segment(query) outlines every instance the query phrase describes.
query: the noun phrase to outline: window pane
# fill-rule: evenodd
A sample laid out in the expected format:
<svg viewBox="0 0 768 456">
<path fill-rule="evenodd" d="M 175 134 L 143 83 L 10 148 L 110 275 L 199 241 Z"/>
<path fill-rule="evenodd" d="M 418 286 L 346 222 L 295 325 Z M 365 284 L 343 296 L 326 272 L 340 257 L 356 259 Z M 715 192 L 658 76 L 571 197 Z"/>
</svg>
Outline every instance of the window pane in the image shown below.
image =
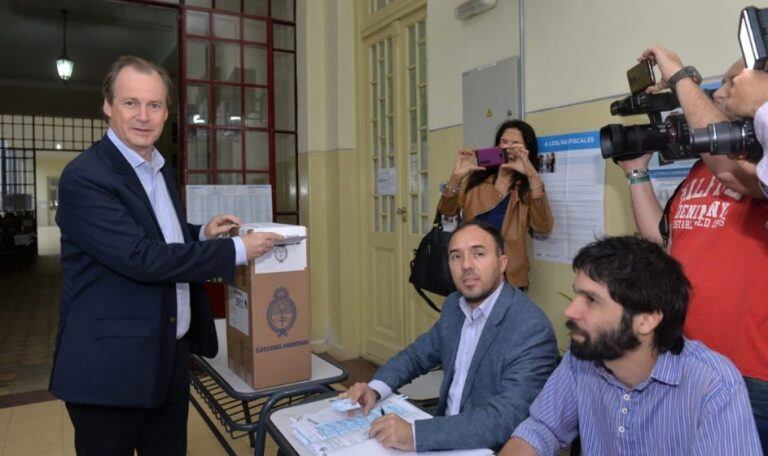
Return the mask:
<svg viewBox="0 0 768 456">
<path fill-rule="evenodd" d="M 269 174 L 260 174 L 250 173 L 246 175 L 246 184 L 253 185 L 269 185 Z"/>
<path fill-rule="evenodd" d="M 269 170 L 269 160 L 268 137 L 266 132 L 248 130 L 245 132 L 246 150 L 246 168 L 250 170 Z"/>
<path fill-rule="evenodd" d="M 280 214 L 276 216 L 276 223 L 289 224 L 294 225 L 298 225 L 298 215 L 294 214 Z"/>
<path fill-rule="evenodd" d="M 211 7 L 211 0 L 185 0 L 185 5 L 188 6 L 196 6 L 200 7 L 209 8 Z"/>
<path fill-rule="evenodd" d="M 206 129 L 189 128 L 187 135 L 187 169 L 208 169 L 210 166 L 210 150 L 209 131 Z"/>
<path fill-rule="evenodd" d="M 275 86 L 274 90 L 275 98 L 274 105 L 275 103 L 275 129 L 295 131 L 295 106 L 294 63 L 294 54 L 281 52 L 274 52 L 274 74 Z"/>
<path fill-rule="evenodd" d="M 284 49 L 289 50 L 294 50 L 294 27 L 292 26 L 278 24 L 274 24 L 273 28 L 274 34 L 273 39 L 273 43 L 274 48 Z"/>
<path fill-rule="evenodd" d="M 216 183 L 223 185 L 239 185 L 243 183 L 242 173 L 217 173 Z"/>
<path fill-rule="evenodd" d="M 296 158 L 295 135 L 291 134 L 275 134 L 276 156 L 276 187 L 275 192 L 277 211 L 292 211 L 297 210 L 296 199 L 297 194 L 296 183 Z"/>
<path fill-rule="evenodd" d="M 271 13 L 273 18 L 286 20 L 290 21 L 294 21 L 293 12 L 294 8 L 294 4 L 293 0 L 272 0 L 272 9 Z"/>
<path fill-rule="evenodd" d="M 238 44 L 219 42 L 215 43 L 216 57 L 216 71 L 215 75 L 217 80 L 231 82 L 240 82 L 240 52 Z"/>
<path fill-rule="evenodd" d="M 209 184 L 209 174 L 193 174 L 188 174 L 186 185 L 205 185 Z"/>
<path fill-rule="evenodd" d="M 240 24 L 239 17 L 235 16 L 219 14 L 214 14 L 214 25 L 213 23 L 214 31 L 214 35 L 221 38 L 236 39 L 240 39 Z"/>
<path fill-rule="evenodd" d="M 216 141 L 217 169 L 242 169 L 242 144 L 240 131 L 232 130 L 217 130 L 216 135 Z"/>
<path fill-rule="evenodd" d="M 187 34 L 204 35 L 208 35 L 209 33 L 208 27 L 209 21 L 209 14 L 204 12 L 192 11 L 188 10 L 186 13 L 186 26 Z"/>
<path fill-rule="evenodd" d="M 216 125 L 237 126 L 241 125 L 241 115 L 240 111 L 241 101 L 241 92 L 239 87 L 219 86 L 216 89 Z"/>
<path fill-rule="evenodd" d="M 261 20 L 254 20 L 245 18 L 243 24 L 244 24 L 243 39 L 247 41 L 254 41 L 262 43 L 266 43 L 267 39 L 266 22 Z"/>
<path fill-rule="evenodd" d="M 268 0 L 244 0 L 244 11 L 246 14 L 262 16 L 268 16 Z"/>
<path fill-rule="evenodd" d="M 247 127 L 266 128 L 268 123 L 267 106 L 267 90 L 260 88 L 245 88 L 245 126 Z"/>
<path fill-rule="evenodd" d="M 419 101 L 420 103 L 419 108 L 421 116 L 420 117 L 420 122 L 422 126 L 427 126 L 427 87 L 423 86 L 419 88 Z"/>
<path fill-rule="evenodd" d="M 244 46 L 244 65 L 245 69 L 244 74 L 244 82 L 248 84 L 267 84 L 267 54 L 265 49 L 253 46 Z"/>
<path fill-rule="evenodd" d="M 187 43 L 186 70 L 187 72 L 186 77 L 192 79 L 209 79 L 208 66 L 208 43 L 204 41 L 189 40 Z"/>
<path fill-rule="evenodd" d="M 207 124 L 210 122 L 209 111 L 209 86 L 206 84 L 189 84 L 187 87 L 187 124 Z"/>
<path fill-rule="evenodd" d="M 235 12 L 240 12 L 240 0 L 216 0 L 215 5 L 216 5 L 216 9 Z"/>
</svg>

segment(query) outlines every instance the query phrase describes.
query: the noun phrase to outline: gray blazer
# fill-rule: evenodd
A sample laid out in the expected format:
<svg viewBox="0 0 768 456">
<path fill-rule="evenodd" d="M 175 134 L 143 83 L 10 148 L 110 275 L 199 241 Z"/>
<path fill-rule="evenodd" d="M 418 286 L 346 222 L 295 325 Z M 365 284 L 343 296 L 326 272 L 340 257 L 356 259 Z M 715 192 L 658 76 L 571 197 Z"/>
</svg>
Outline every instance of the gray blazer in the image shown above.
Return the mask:
<svg viewBox="0 0 768 456">
<path fill-rule="evenodd" d="M 440 390 L 439 401 L 433 418 L 415 422 L 415 446 L 417 451 L 478 448 L 499 449 L 509 438 L 516 426 L 528 416 L 530 405 L 556 366 L 557 348 L 555 336 L 551 323 L 541 310 L 521 291 L 505 283 L 482 332 L 467 375 L 458 416 L 444 417 L 461 331 L 465 317 L 458 304 L 460 296 L 458 292 L 452 293 L 443 304 L 441 316 L 432 328 L 382 366 L 373 376 L 394 390 L 438 366 L 443 366 L 444 378 Z"/>
</svg>

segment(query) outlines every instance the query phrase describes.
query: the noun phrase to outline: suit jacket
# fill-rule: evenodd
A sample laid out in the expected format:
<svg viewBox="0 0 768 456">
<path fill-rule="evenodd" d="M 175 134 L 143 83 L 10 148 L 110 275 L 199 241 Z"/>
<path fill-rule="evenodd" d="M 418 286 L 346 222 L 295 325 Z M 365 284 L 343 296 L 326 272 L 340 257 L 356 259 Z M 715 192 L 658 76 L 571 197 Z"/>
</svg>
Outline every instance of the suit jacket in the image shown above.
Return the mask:
<svg viewBox="0 0 768 456">
<path fill-rule="evenodd" d="M 60 203 L 56 218 L 61 231 L 62 290 L 59 324 L 50 390 L 60 399 L 74 403 L 129 407 L 155 407 L 162 404 L 168 391 L 176 347 L 176 282 L 190 282 L 190 300 L 191 320 L 187 336 L 192 352 L 213 357 L 218 349 L 212 314 L 200 283 L 217 276 L 232 281 L 235 264 L 235 249 L 232 240 L 197 241 L 200 226 L 186 224 L 172 170 L 166 164 L 162 172 L 182 229 L 185 243 L 166 243 L 149 200 L 135 172 L 113 143 L 105 136 L 67 165 L 61 176 L 59 186 Z"/>
<path fill-rule="evenodd" d="M 459 306 L 459 292 L 453 292 L 443 304 L 441 316 L 431 329 L 381 367 L 374 376 L 394 390 L 441 364 L 445 373 L 434 418 L 415 422 L 415 445 L 417 451 L 477 448 L 499 449 L 509 438 L 515 427 L 528 416 L 529 407 L 556 366 L 557 348 L 553 328 L 547 317 L 524 293 L 505 283 L 482 332 L 470 365 L 460 403 L 459 415 L 445 416 L 449 389 L 453 379 L 455 361 L 465 316 Z"/>
</svg>

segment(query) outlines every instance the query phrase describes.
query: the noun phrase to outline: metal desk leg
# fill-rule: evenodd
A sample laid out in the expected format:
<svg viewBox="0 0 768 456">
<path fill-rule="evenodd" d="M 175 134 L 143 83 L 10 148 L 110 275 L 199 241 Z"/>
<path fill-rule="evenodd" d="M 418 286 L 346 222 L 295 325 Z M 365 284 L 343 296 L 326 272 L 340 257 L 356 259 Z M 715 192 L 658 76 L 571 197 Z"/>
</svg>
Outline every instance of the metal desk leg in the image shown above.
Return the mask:
<svg viewBox="0 0 768 456">
<path fill-rule="evenodd" d="M 192 395 L 190 395 L 190 401 L 208 427 L 224 449 L 228 456 L 236 456 L 236 454 L 232 448 L 226 440 L 226 439 L 216 427 L 215 425 L 208 416 L 205 411 L 202 407 Z"/>
<path fill-rule="evenodd" d="M 243 400 L 241 403 L 243 408 L 245 420 L 246 424 L 252 424 L 252 418 L 250 413 L 250 409 L 247 401 Z M 251 449 L 255 447 L 255 441 L 253 433 L 249 432 L 248 435 L 250 445 Z"/>
<path fill-rule="evenodd" d="M 291 390 L 282 391 L 273 395 L 262 407 L 259 418 L 256 434 L 256 444 L 254 448 L 254 456 L 263 456 L 266 437 L 266 426 L 265 421 L 268 417 L 272 409 L 277 402 L 287 397 L 295 396 L 313 393 L 322 393 L 333 389 L 327 386 L 318 384 Z"/>
</svg>

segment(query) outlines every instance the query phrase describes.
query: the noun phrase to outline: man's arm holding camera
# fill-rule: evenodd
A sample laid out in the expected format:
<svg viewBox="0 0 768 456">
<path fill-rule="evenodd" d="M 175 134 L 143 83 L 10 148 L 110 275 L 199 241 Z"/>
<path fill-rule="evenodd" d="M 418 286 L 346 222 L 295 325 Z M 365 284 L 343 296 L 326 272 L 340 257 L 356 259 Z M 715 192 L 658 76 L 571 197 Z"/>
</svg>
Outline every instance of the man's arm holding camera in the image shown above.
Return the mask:
<svg viewBox="0 0 768 456">
<path fill-rule="evenodd" d="M 685 67 L 676 53 L 662 47 L 656 46 L 645 50 L 639 59 L 649 58 L 656 62 L 661 74 L 661 81 L 647 90 L 653 92 L 667 88 L 673 89 L 676 93 L 690 129 L 705 128 L 711 123 L 725 122 L 729 120 L 725 113 L 713 102 L 691 77 L 683 77 L 675 82 L 675 87 L 669 87 L 669 79 Z M 750 179 L 749 173 L 733 160 L 726 156 L 713 155 L 708 153 L 702 153 L 701 157 L 706 165 L 725 186 L 740 193 L 761 198 L 765 197 L 754 179 Z M 741 59 L 730 68 L 723 81 L 724 86 L 715 94 L 716 98 L 727 100 L 732 77 L 745 67 Z"/>
<path fill-rule="evenodd" d="M 662 238 L 659 229 L 659 224 L 663 211 L 656 198 L 650 179 L 647 174 L 643 177 L 633 177 L 633 172 L 641 174 L 647 173 L 648 167 L 652 154 L 650 153 L 633 159 L 620 161 L 617 162 L 627 175 L 629 182 L 631 203 L 637 229 L 642 237 L 656 243 L 662 244 Z"/>
</svg>

